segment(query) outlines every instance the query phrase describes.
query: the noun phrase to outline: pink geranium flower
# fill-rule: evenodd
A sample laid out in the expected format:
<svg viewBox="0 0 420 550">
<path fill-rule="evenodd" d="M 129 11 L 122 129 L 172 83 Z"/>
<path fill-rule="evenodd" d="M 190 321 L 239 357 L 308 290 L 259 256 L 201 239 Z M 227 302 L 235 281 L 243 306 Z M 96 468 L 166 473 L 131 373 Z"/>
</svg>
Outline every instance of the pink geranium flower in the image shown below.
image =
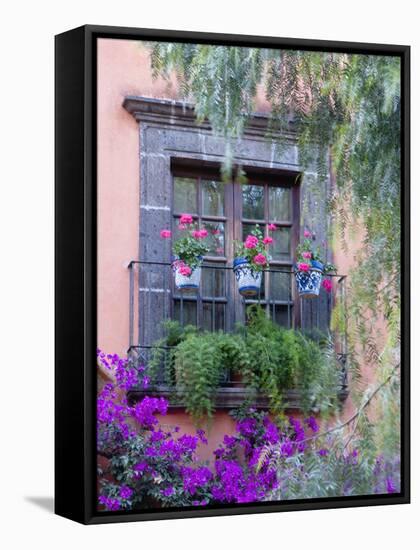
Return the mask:
<svg viewBox="0 0 420 550">
<path fill-rule="evenodd" d="M 194 238 L 198 239 L 202 239 L 208 236 L 208 232 L 206 229 L 202 229 L 200 230 L 195 230 L 191 233 Z"/>
<path fill-rule="evenodd" d="M 274 224 L 270 223 L 269 225 L 268 223 L 268 229 L 271 231 L 275 231 L 277 228 L 278 227 Z"/>
<path fill-rule="evenodd" d="M 184 213 L 185 214 L 181 214 L 180 220 L 180 224 L 189 224 L 193 223 L 193 219 L 192 215 Z"/>
<path fill-rule="evenodd" d="M 246 239 L 244 244 L 245 248 L 250 249 L 252 249 L 256 247 L 258 243 L 258 238 L 253 235 L 248 235 Z"/>
<path fill-rule="evenodd" d="M 302 255 L 302 257 L 306 259 L 310 259 L 312 257 L 312 253 L 310 252 L 303 252 Z"/>
<path fill-rule="evenodd" d="M 183 265 L 178 268 L 179 273 L 184 276 L 188 276 L 187 277 L 191 275 L 192 271 L 190 267 L 186 265 Z"/>
<path fill-rule="evenodd" d="M 268 236 L 263 239 L 263 243 L 267 245 L 273 243 L 273 238 Z"/>
<path fill-rule="evenodd" d="M 329 279 L 324 279 L 322 282 L 322 286 L 327 292 L 331 292 L 332 288 L 332 281 Z"/>
<path fill-rule="evenodd" d="M 305 238 L 309 238 L 312 237 L 312 233 L 308 230 L 304 230 L 304 236 Z"/>
<path fill-rule="evenodd" d="M 257 265 L 265 265 L 267 261 L 266 257 L 262 254 L 260 253 L 256 255 L 253 260 Z"/>
<path fill-rule="evenodd" d="M 310 268 L 309 264 L 302 262 L 301 262 L 297 264 L 297 266 L 299 271 L 308 272 Z"/>
<path fill-rule="evenodd" d="M 181 224 L 181 222 L 178 226 L 178 229 L 181 230 L 185 230 L 187 229 L 187 225 L 185 224 Z"/>
<path fill-rule="evenodd" d="M 171 237 L 171 231 L 169 230 L 164 230 L 166 229 L 162 230 L 161 230 L 160 234 L 161 238 L 167 239 Z"/>
</svg>

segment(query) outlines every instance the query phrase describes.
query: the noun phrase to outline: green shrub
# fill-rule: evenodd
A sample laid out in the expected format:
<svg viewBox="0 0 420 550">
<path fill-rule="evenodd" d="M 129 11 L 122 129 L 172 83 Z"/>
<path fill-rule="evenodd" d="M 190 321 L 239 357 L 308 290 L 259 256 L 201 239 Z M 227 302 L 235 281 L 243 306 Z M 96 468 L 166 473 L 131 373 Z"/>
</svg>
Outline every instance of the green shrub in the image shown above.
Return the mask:
<svg viewBox="0 0 420 550">
<path fill-rule="evenodd" d="M 261 392 L 268 396 L 271 412 L 281 415 L 286 405 L 284 395 L 287 390 L 295 389 L 300 391 L 302 407 L 305 412 L 316 406 L 321 412 L 330 412 L 335 408 L 339 381 L 339 372 L 332 344 L 326 340 L 321 345 L 296 330 L 282 328 L 271 321 L 260 306 L 248 307 L 248 325 L 239 325 L 233 333 L 199 331 L 196 327 L 187 326 L 183 328 L 175 322 L 166 323 L 167 337 L 159 341 L 153 351 L 149 367 L 152 378 L 156 376 L 159 364 L 164 370 L 164 379 L 167 384 L 174 386 L 185 404 L 187 412 L 197 421 L 204 417 L 211 417 L 214 411 L 215 395 L 226 370 L 241 374 L 244 384 L 255 392 Z"/>
</svg>

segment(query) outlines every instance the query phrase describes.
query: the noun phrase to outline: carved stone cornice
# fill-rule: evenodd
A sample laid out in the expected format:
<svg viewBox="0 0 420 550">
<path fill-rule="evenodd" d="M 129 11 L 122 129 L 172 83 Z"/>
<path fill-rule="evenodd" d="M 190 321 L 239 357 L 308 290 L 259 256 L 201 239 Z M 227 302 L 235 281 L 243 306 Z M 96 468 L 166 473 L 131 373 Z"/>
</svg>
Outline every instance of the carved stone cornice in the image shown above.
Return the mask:
<svg viewBox="0 0 420 550">
<path fill-rule="evenodd" d="M 194 105 L 176 100 L 160 99 L 129 95 L 123 100 L 123 107 L 134 117 L 137 122 L 143 122 L 155 124 L 161 124 L 165 126 L 174 126 L 194 128 L 197 130 L 211 130 L 211 126 L 208 120 L 198 122 L 195 115 Z M 262 137 L 266 135 L 269 121 L 269 115 L 262 113 L 254 113 L 249 119 L 244 131 L 245 135 L 261 136 Z M 288 131 L 286 135 L 294 139 L 293 122 L 291 116 L 288 122 Z M 276 132 L 272 132 L 274 136 Z"/>
</svg>

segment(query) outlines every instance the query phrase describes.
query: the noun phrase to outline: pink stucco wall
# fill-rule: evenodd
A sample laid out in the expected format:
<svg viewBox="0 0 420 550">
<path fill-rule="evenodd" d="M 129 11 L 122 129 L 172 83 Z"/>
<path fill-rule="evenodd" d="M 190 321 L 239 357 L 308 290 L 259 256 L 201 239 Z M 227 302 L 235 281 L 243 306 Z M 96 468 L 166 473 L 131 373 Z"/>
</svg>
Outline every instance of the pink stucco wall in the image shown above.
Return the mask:
<svg viewBox="0 0 420 550">
<path fill-rule="evenodd" d="M 126 40 L 98 39 L 98 168 L 98 306 L 98 347 L 106 351 L 124 353 L 128 346 L 128 261 L 138 258 L 139 214 L 139 188 L 140 182 L 138 125 L 122 106 L 125 95 L 137 95 L 155 98 L 177 99 L 176 81 L 167 82 L 161 79 L 153 80 L 150 69 L 149 53 L 140 42 Z M 268 110 L 268 104 L 261 95 L 256 109 L 263 111 Z"/>
<path fill-rule="evenodd" d="M 165 82 L 152 80 L 150 73 L 147 53 L 138 42 L 123 40 L 99 39 L 98 47 L 98 197 L 98 347 L 107 351 L 124 353 L 128 346 L 128 275 L 127 262 L 138 257 L 139 209 L 139 141 L 138 124 L 122 107 L 123 98 L 128 94 L 134 94 L 155 97 L 174 97 L 176 92 L 170 90 Z"/>
</svg>

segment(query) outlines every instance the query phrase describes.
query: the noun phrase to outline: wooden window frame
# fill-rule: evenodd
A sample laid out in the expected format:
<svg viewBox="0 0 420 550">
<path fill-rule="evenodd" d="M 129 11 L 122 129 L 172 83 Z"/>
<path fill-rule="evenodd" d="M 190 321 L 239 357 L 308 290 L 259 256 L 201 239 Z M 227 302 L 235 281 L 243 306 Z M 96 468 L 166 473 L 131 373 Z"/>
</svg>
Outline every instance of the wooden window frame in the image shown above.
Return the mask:
<svg viewBox="0 0 420 550">
<path fill-rule="evenodd" d="M 258 224 L 264 227 L 264 233 L 268 235 L 267 225 L 274 222 L 277 227 L 290 227 L 290 260 L 274 260 L 270 262 L 272 267 L 284 268 L 292 270 L 294 259 L 294 252 L 299 240 L 300 226 L 300 175 L 292 174 L 286 172 L 265 170 L 258 172 L 244 169 L 249 185 L 264 185 L 264 220 L 255 220 L 242 217 L 242 192 L 237 170 L 234 170 L 232 180 L 225 183 L 225 193 L 224 216 L 202 215 L 202 195 L 201 186 L 203 180 L 213 180 L 222 181 L 220 175 L 220 165 L 201 163 L 196 166 L 177 161 L 179 162 L 171 166 L 171 176 L 172 180 L 171 191 L 171 214 L 172 220 L 177 219 L 183 212 L 174 211 L 174 199 L 175 177 L 197 179 L 196 202 L 196 213 L 192 213 L 193 219 L 199 222 L 206 221 L 220 222 L 225 224 L 224 241 L 224 256 L 205 256 L 203 262 L 218 265 L 231 266 L 234 258 L 234 240 L 242 240 L 242 228 L 244 223 Z M 186 302 L 197 302 L 197 323 L 202 327 L 203 315 L 203 303 L 215 301 L 224 304 L 224 330 L 231 331 L 238 320 L 245 322 L 243 315 L 243 303 L 239 298 L 233 277 L 225 277 L 225 298 L 213 298 L 199 295 L 183 298 Z M 291 215 L 290 220 L 274 220 L 269 217 L 269 187 L 279 187 L 291 189 L 290 199 Z M 295 327 L 299 325 L 300 317 L 295 288 L 291 283 L 291 295 L 288 301 L 276 300 L 276 305 L 290 307 L 292 311 L 290 326 Z M 175 301 L 180 299 L 173 290 L 171 302 L 173 318 L 175 313 Z M 268 278 L 271 273 L 265 273 L 266 288 L 268 288 Z M 266 299 L 260 299 L 261 305 L 266 306 Z M 258 300 L 247 299 L 245 303 L 252 303 Z M 213 318 L 212 324 L 216 323 Z"/>
</svg>

